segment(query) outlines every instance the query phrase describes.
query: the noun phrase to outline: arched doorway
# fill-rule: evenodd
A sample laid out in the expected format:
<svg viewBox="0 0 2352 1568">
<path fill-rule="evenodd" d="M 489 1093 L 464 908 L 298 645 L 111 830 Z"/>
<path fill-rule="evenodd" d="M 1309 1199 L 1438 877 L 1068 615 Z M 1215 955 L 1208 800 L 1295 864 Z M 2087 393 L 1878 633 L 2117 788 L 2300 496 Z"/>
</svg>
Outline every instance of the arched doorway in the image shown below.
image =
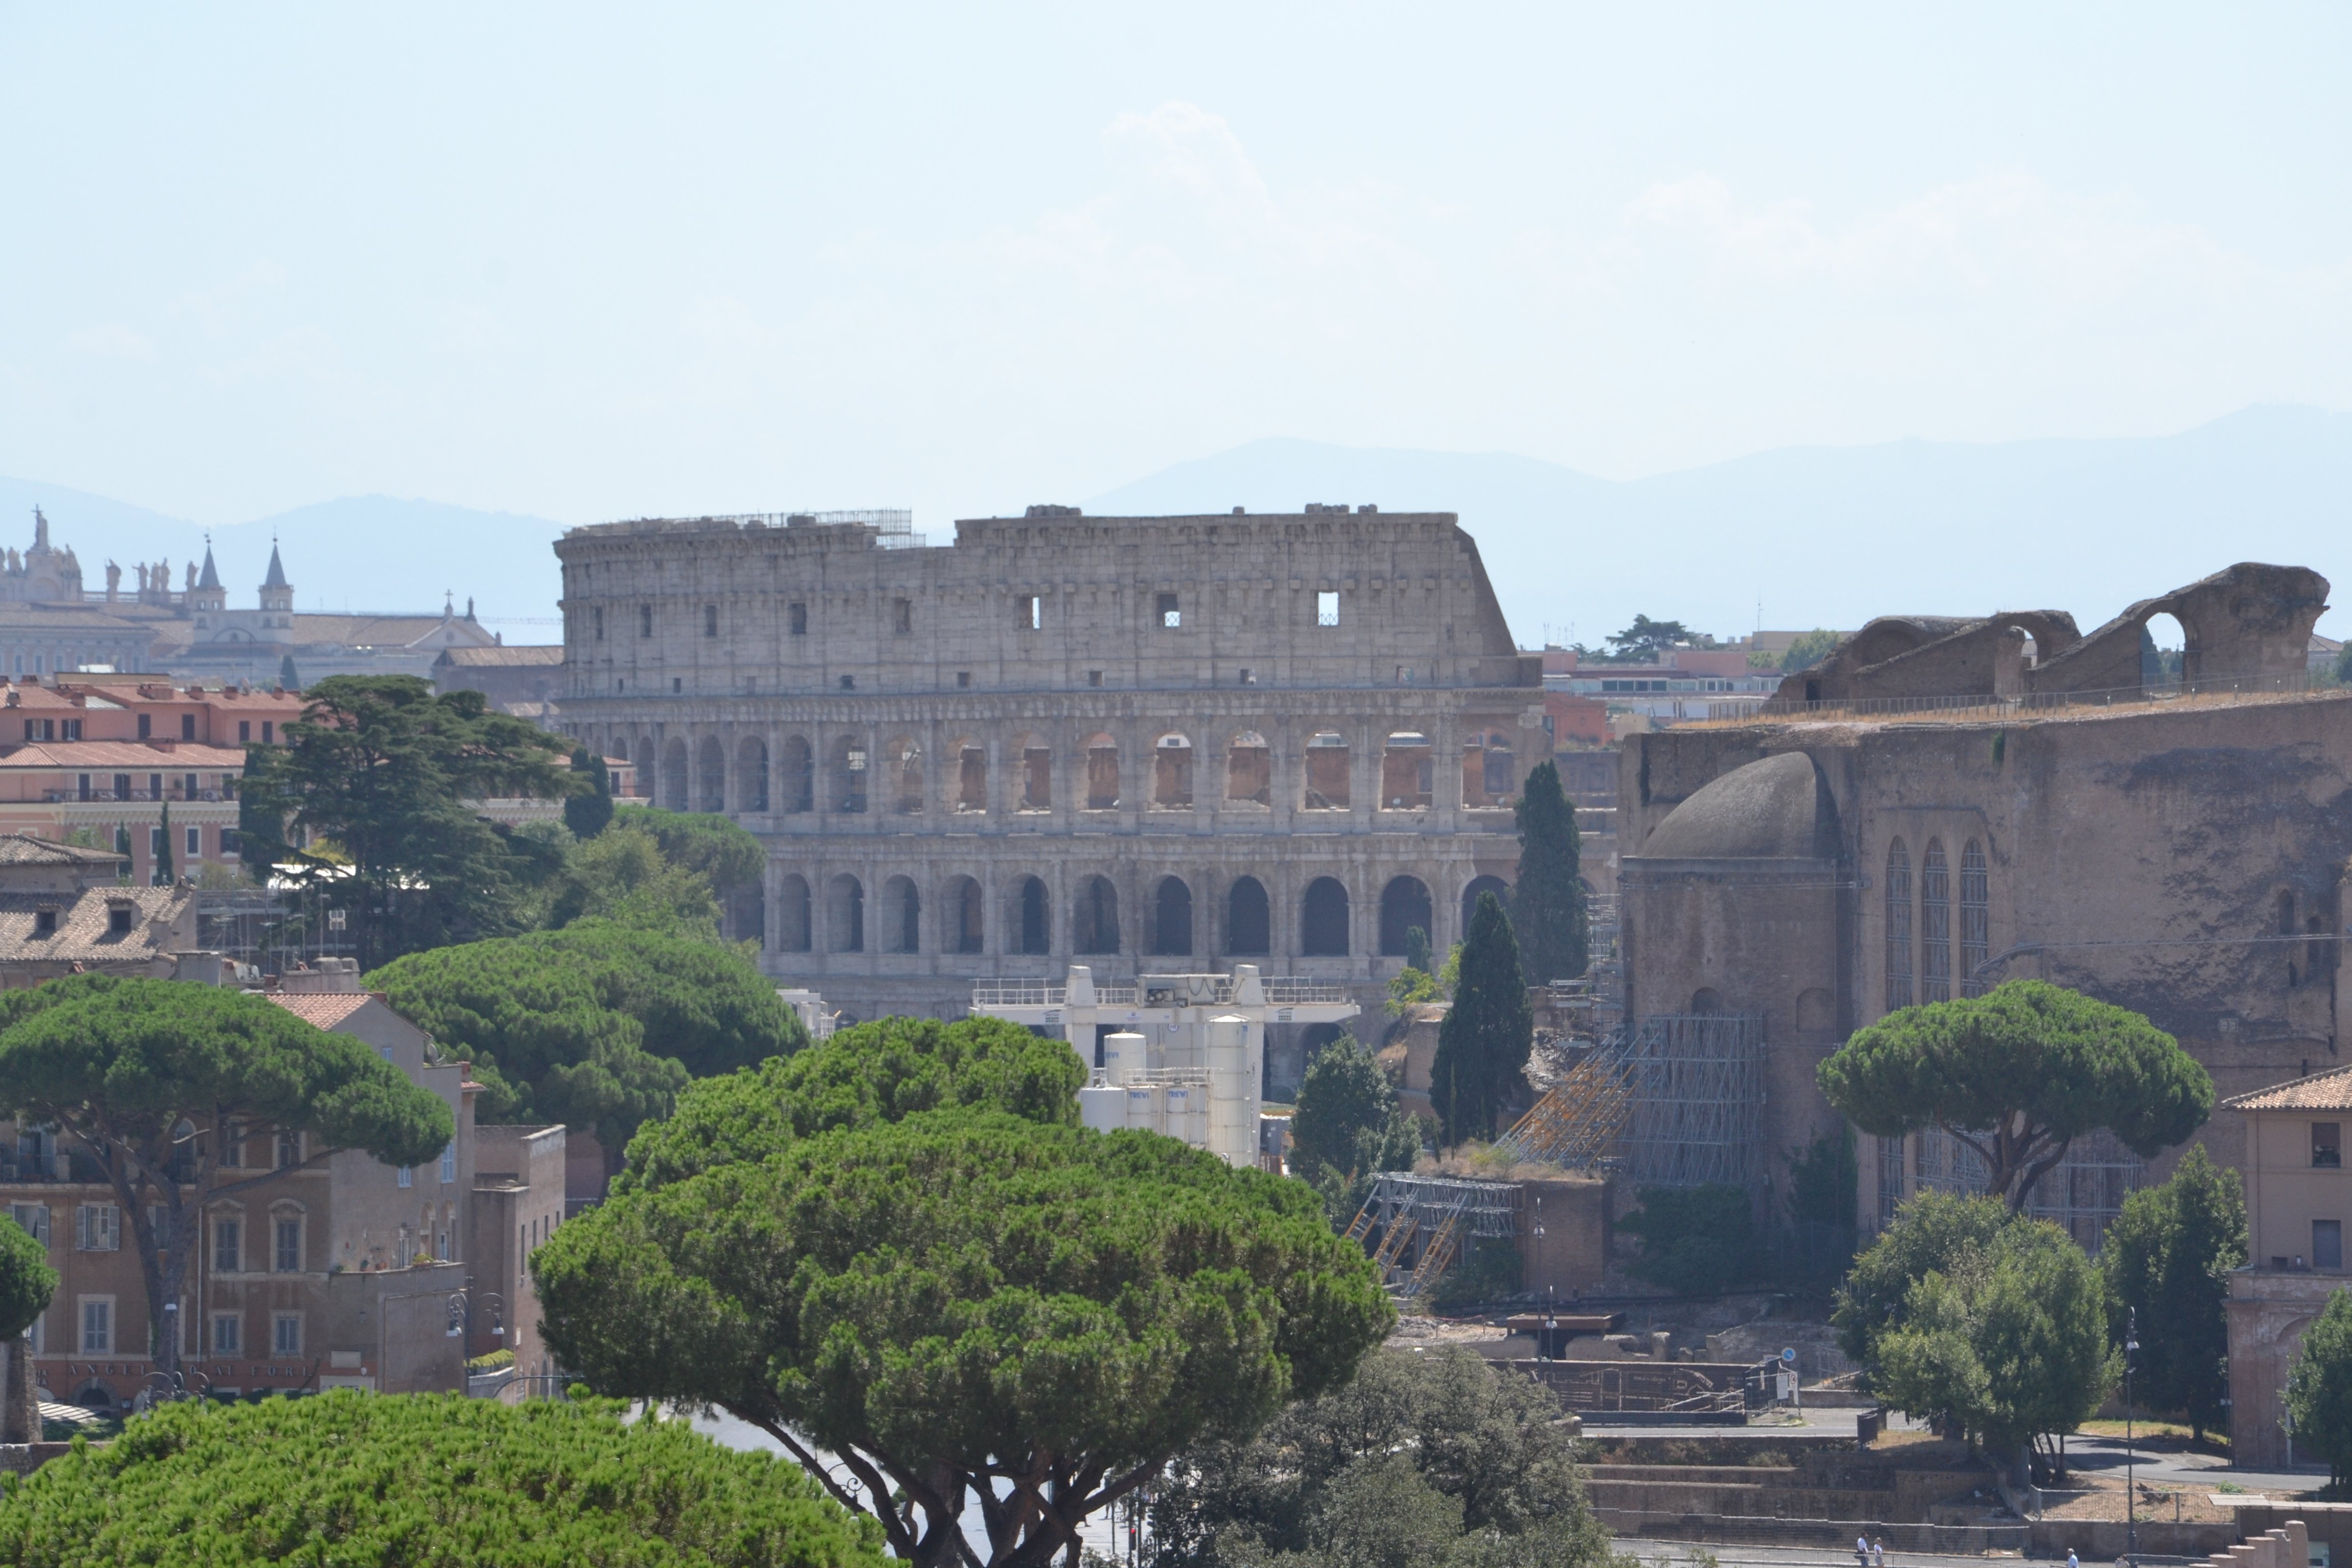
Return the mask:
<svg viewBox="0 0 2352 1568">
<path fill-rule="evenodd" d="M 1408 932 L 1418 928 L 1426 942 L 1432 939 L 1433 903 L 1427 885 L 1416 877 L 1402 876 L 1392 879 L 1382 890 L 1380 916 L 1380 951 L 1382 956 L 1404 956 L 1411 951 Z"/>
<path fill-rule="evenodd" d="M 807 879 L 797 873 L 788 873 L 780 881 L 777 917 L 777 951 L 788 952 L 808 952 L 812 950 L 811 892 Z"/>
<path fill-rule="evenodd" d="M 726 807 L 726 766 L 724 751 L 717 737 L 706 737 L 698 749 L 698 764 L 699 790 L 698 810 L 713 814 L 724 813 Z"/>
<path fill-rule="evenodd" d="M 1098 875 L 1086 879 L 1080 887 L 1073 911 L 1072 951 L 1079 954 L 1117 954 L 1120 950 L 1116 889 L 1108 879 Z"/>
<path fill-rule="evenodd" d="M 911 953 L 920 951 L 919 921 L 921 899 L 911 878 L 901 875 L 887 879 L 882 892 L 882 947 L 887 952 Z"/>
<path fill-rule="evenodd" d="M 1234 881 L 1228 892 L 1225 952 L 1235 956 L 1266 956 L 1271 952 L 1270 902 L 1264 885 L 1255 877 L 1243 876 Z"/>
<path fill-rule="evenodd" d="M 1348 894 L 1343 885 L 1335 879 L 1324 877 L 1309 882 L 1301 902 L 1300 952 L 1306 956 L 1346 956 L 1349 951 L 1349 918 Z"/>
<path fill-rule="evenodd" d="M 844 873 L 834 877 L 828 886 L 829 951 L 836 952 L 862 952 L 865 949 L 864 915 L 864 889 L 856 877 Z"/>
<path fill-rule="evenodd" d="M 1188 885 L 1180 878 L 1171 876 L 1162 879 L 1155 888 L 1151 908 L 1152 930 L 1148 936 L 1148 951 L 1156 956 L 1190 956 L 1193 950 L 1192 927 L 1192 897 Z"/>
<path fill-rule="evenodd" d="M 1017 934 L 1017 952 L 1024 955 L 1041 956 L 1051 952 L 1049 898 L 1045 882 L 1034 875 L 1022 878 L 1013 890 L 1009 923 Z"/>
<path fill-rule="evenodd" d="M 976 954 L 983 952 L 983 899 L 979 882 L 968 876 L 958 876 L 949 882 L 943 904 L 943 945 L 950 952 L 960 954 Z"/>
</svg>

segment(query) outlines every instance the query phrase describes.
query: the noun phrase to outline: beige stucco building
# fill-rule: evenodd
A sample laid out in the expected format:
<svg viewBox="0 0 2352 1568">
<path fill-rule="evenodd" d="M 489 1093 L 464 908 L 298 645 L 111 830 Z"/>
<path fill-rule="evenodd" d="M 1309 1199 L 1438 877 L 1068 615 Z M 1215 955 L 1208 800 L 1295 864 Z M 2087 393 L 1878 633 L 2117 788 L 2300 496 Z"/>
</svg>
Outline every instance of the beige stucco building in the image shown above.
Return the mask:
<svg viewBox="0 0 2352 1568">
<path fill-rule="evenodd" d="M 2290 1436 L 2283 1424 L 2284 1389 L 2305 1329 L 2334 1293 L 2352 1283 L 2346 1268 L 2345 1227 L 2352 1216 L 2352 1176 L 2344 1164 L 2344 1131 L 2352 1121 L 2352 1065 L 2232 1099 L 2224 1107 L 2242 1122 L 2245 1150 L 2242 1164 L 2251 1262 L 2232 1275 L 2228 1310 L 2232 1462 L 2242 1466 L 2286 1463 Z"/>
<path fill-rule="evenodd" d="M 957 523 L 952 544 L 928 548 L 892 514 L 655 520 L 574 529 L 557 544 L 565 577 L 563 730 L 610 756 L 629 758 L 658 805 L 728 813 L 764 839 L 772 858 L 761 894 L 734 913 L 738 932 L 763 934 L 768 969 L 861 1015 L 961 1015 L 976 977 L 1058 977 L 1074 958 L 1113 978 L 1137 967 L 1204 969 L 1237 957 L 1377 997 L 1417 924 L 1441 947 L 1460 934 L 1465 900 L 1512 876 L 1517 850 L 1509 806 L 1528 769 L 1549 754 L 1538 655 L 1517 654 L 1473 541 L 1451 514 L 1318 508 L 1295 514 L 1092 519 L 1063 507 Z M 1269 1043 L 1274 1081 L 1297 1081 L 1296 1042 Z"/>
</svg>

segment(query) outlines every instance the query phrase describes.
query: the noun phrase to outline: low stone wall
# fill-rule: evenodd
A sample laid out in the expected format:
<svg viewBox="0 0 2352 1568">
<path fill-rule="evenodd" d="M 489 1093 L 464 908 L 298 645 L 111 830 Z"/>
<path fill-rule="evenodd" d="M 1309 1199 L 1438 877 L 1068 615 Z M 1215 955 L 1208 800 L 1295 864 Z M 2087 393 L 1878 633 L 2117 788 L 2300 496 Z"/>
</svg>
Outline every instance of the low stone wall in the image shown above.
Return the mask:
<svg viewBox="0 0 2352 1568">
<path fill-rule="evenodd" d="M 31 1444 L 0 1444 L 0 1471 L 22 1475 L 30 1473 L 47 1462 L 70 1451 L 70 1442 L 42 1442 Z"/>
<path fill-rule="evenodd" d="M 1668 1514 L 1644 1510 L 1595 1507 L 1596 1517 L 1615 1533 L 1654 1539 L 1850 1548 L 1857 1534 L 1883 1540 L 1892 1551 L 1955 1555 L 1979 1555 L 1992 1552 L 2021 1552 L 2030 1542 L 2026 1525 L 1946 1526 L 1915 1522 L 1793 1519 L 1772 1516 Z"/>
<path fill-rule="evenodd" d="M 2125 1521 L 2043 1519 L 2029 1525 L 2032 1552 L 2062 1560 L 2071 1548 L 2084 1562 L 2111 1562 L 2126 1555 L 2129 1541 Z M 2173 1522 L 2140 1521 L 2137 1527 L 2138 1554 L 2196 1558 L 2228 1550 L 2242 1538 L 2236 1522 Z"/>
</svg>

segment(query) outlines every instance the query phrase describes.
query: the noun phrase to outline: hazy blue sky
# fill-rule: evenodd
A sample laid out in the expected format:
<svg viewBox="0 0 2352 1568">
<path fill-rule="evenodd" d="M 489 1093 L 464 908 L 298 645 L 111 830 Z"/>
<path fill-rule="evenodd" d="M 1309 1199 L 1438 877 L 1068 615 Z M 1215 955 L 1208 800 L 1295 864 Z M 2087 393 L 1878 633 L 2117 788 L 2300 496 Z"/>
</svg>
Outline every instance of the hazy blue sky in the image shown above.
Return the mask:
<svg viewBox="0 0 2352 1568">
<path fill-rule="evenodd" d="M 55 5 L 0 0 L 0 468 L 222 523 L 341 493 L 383 491 L 580 521 L 658 510 L 912 503 L 926 521 L 1097 492 L 1170 463 L 1262 437 L 1523 453 L 1622 479 L 1788 444 L 2165 433 L 2263 400 L 2352 408 L 2352 12 L 2342 5 Z"/>
</svg>

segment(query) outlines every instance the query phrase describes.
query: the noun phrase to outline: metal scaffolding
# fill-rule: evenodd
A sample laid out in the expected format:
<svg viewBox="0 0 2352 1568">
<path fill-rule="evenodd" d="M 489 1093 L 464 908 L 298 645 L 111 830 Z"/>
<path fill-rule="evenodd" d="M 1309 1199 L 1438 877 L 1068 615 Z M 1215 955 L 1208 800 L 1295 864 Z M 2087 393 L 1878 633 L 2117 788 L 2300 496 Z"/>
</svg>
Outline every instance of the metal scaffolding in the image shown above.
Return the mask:
<svg viewBox="0 0 2352 1568">
<path fill-rule="evenodd" d="M 1633 1112 L 1632 1088 L 1625 1050 L 1620 1046 L 1603 1046 L 1591 1050 L 1497 1142 L 1496 1152 L 1520 1163 L 1554 1164 L 1568 1170 L 1591 1169 L 1609 1154 Z"/>
<path fill-rule="evenodd" d="M 1409 1300 L 1460 1260 L 1475 1238 L 1517 1238 L 1521 1190 L 1514 1184 L 1390 1173 L 1380 1175 L 1370 1196 L 1349 1229 L 1348 1237 L 1366 1246 L 1386 1281 Z"/>
<path fill-rule="evenodd" d="M 1631 1179 L 1641 1185 L 1685 1186 L 1721 1183 L 1747 1187 L 1761 1176 L 1758 1149 L 1764 1089 L 1764 1036 L 1762 1014 L 1657 1015 L 1639 1020 L 1625 1048 L 1624 1068 L 1632 1113 L 1617 1145 Z"/>
</svg>

